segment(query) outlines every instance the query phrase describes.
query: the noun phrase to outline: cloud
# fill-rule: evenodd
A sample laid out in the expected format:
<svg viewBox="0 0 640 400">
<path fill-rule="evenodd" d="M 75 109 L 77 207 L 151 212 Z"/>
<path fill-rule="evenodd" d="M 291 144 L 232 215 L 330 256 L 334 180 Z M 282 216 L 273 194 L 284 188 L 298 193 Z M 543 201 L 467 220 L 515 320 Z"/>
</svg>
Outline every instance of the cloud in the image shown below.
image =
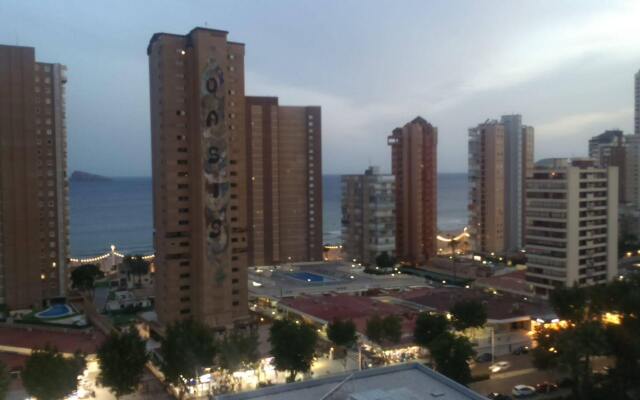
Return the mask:
<svg viewBox="0 0 640 400">
<path fill-rule="evenodd" d="M 633 115 L 633 107 L 628 107 L 622 109 L 607 111 L 599 111 L 576 114 L 561 117 L 555 120 L 536 125 L 536 135 L 549 137 L 568 136 L 577 135 L 586 133 L 593 135 L 595 125 L 603 129 L 612 128 L 616 128 L 618 121 L 631 119 Z"/>
</svg>

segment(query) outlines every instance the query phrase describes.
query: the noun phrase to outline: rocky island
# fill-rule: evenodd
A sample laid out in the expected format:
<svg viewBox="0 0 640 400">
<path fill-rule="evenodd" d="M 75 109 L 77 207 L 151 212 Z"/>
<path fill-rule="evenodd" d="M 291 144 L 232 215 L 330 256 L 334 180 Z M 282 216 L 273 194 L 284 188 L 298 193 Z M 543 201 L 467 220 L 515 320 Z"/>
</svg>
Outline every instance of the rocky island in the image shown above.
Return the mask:
<svg viewBox="0 0 640 400">
<path fill-rule="evenodd" d="M 111 178 L 82 171 L 74 171 L 70 177 L 70 181 L 81 182 L 94 182 L 107 181 L 111 181 Z"/>
</svg>

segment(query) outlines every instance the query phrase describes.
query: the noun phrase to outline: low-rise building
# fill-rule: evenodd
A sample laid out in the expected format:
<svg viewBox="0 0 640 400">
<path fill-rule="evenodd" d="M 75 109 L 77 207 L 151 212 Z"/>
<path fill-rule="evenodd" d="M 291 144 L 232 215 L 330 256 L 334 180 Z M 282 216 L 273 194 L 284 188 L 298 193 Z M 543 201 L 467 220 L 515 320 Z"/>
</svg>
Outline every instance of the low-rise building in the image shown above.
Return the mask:
<svg viewBox="0 0 640 400">
<path fill-rule="evenodd" d="M 248 400 L 252 399 L 269 400 L 288 400 L 311 399 L 338 400 L 377 400 L 384 399 L 403 400 L 432 399 L 462 400 L 466 399 L 481 400 L 485 397 L 431 369 L 417 363 L 409 363 L 335 375 L 328 377 L 266 388 L 251 392 L 217 396 L 217 400 Z"/>
</svg>

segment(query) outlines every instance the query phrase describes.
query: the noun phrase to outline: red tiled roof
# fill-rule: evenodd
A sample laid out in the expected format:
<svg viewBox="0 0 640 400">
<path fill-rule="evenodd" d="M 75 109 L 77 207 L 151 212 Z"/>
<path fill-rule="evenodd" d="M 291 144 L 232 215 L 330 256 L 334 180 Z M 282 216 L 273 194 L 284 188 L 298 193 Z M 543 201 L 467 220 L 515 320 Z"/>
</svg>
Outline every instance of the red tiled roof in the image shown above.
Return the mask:
<svg viewBox="0 0 640 400">
<path fill-rule="evenodd" d="M 48 330 L 31 328 L 13 327 L 2 326 L 0 329 L 0 345 L 27 348 L 34 349 L 43 347 L 47 344 L 54 346 L 61 352 L 72 353 L 79 350 L 87 354 L 95 353 L 97 349 L 103 342 L 106 338 L 104 334 L 96 330 L 90 333 L 71 331 L 66 332 L 58 330 Z"/>
<path fill-rule="evenodd" d="M 9 353 L 0 352 L 0 362 L 6 365 L 8 371 L 18 370 L 23 368 L 28 357 L 24 355 Z"/>
<path fill-rule="evenodd" d="M 303 296 L 295 298 L 281 300 L 281 303 L 293 309 L 311 316 L 330 322 L 335 319 L 352 320 L 356 326 L 357 331 L 366 336 L 366 326 L 367 320 L 374 316 L 378 316 L 383 317 L 391 315 L 396 315 L 402 317 L 402 328 L 403 338 L 412 337 L 415 324 L 415 317 L 417 313 L 415 311 L 400 305 L 383 302 L 371 297 L 340 294 L 339 295 L 321 296 Z"/>
<path fill-rule="evenodd" d="M 493 288 L 497 290 L 507 291 L 513 293 L 534 294 L 526 280 L 526 270 L 517 270 L 503 275 L 499 275 L 483 278 L 478 278 L 474 283 L 475 286 L 480 286 L 489 288 Z"/>
<path fill-rule="evenodd" d="M 413 314 L 413 311 L 400 305 L 385 303 L 370 297 L 339 294 L 340 295 L 322 296 L 303 296 L 295 298 L 281 300 L 281 303 L 289 307 L 315 317 L 329 322 L 335 319 L 350 319 L 355 320 L 359 318 L 366 319 L 375 315 L 382 316 L 408 314 Z"/>
<path fill-rule="evenodd" d="M 450 288 L 430 288 L 418 289 L 400 294 L 396 297 L 431 308 L 439 312 L 446 312 L 450 310 L 457 301 L 464 300 L 477 300 L 485 304 L 487 311 L 488 319 L 501 320 L 513 318 L 547 314 L 550 312 L 550 308 L 542 303 L 538 303 L 523 301 L 522 297 L 508 294 L 504 294 L 494 295 L 478 289 Z"/>
</svg>

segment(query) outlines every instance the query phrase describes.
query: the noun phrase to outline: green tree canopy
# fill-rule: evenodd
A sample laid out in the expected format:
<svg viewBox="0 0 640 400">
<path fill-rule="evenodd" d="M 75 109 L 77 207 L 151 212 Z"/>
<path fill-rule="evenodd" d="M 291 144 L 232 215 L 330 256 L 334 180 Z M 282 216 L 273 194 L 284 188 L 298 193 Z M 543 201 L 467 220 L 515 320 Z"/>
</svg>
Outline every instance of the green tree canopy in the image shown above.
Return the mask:
<svg viewBox="0 0 640 400">
<path fill-rule="evenodd" d="M 572 321 L 583 321 L 587 315 L 588 310 L 587 293 L 586 289 L 575 287 L 560 287 L 551 292 L 549 298 L 549 302 L 560 319 Z"/>
<path fill-rule="evenodd" d="M 104 274 L 97 265 L 93 264 L 84 264 L 74 269 L 71 273 L 71 279 L 72 287 L 77 290 L 88 291 L 94 289 L 95 280 L 104 277 Z"/>
<path fill-rule="evenodd" d="M 487 313 L 486 308 L 479 300 L 461 300 L 454 304 L 450 311 L 453 318 L 452 322 L 455 329 L 460 331 L 469 328 L 485 326 L 487 319 Z"/>
<path fill-rule="evenodd" d="M 4 399 L 6 396 L 8 389 L 10 381 L 9 371 L 8 370 L 5 364 L 0 361 L 0 399 Z"/>
<path fill-rule="evenodd" d="M 385 269 L 389 269 L 394 267 L 395 263 L 395 260 L 385 251 L 381 252 L 376 258 L 376 265 L 381 268 Z"/>
<path fill-rule="evenodd" d="M 77 376 L 82 372 L 84 364 L 84 359 L 80 356 L 70 358 L 66 358 L 53 347 L 46 346 L 44 349 L 35 350 L 27 359 L 22 374 L 22 380 L 25 388 L 28 394 L 40 400 L 55 400 L 62 399 L 70 394 L 77 389 Z"/>
<path fill-rule="evenodd" d="M 235 371 L 241 367 L 250 365 L 256 363 L 259 359 L 259 354 L 258 350 L 259 342 L 259 337 L 255 332 L 247 333 L 242 333 L 234 331 L 225 336 L 218 344 L 219 355 L 218 356 L 220 366 L 225 369 L 231 371 Z"/>
<path fill-rule="evenodd" d="M 422 347 L 427 348 L 433 340 L 443 333 L 447 331 L 449 327 L 449 322 L 445 316 L 440 314 L 424 312 L 418 315 L 414 331 L 414 337 L 415 343 Z"/>
<path fill-rule="evenodd" d="M 304 323 L 298 323 L 291 320 L 275 320 L 270 330 L 270 334 L 271 352 L 274 357 L 276 369 L 280 371 L 289 371 L 288 381 L 294 381 L 298 372 L 307 372 L 311 367 L 317 341 L 317 332 L 313 327 Z"/>
<path fill-rule="evenodd" d="M 376 315 L 367 320 L 366 328 L 366 334 L 369 339 L 379 344 L 381 344 L 387 341 L 393 343 L 400 343 L 402 332 L 402 320 L 400 316 L 390 315 L 383 317 Z"/>
<path fill-rule="evenodd" d="M 140 277 L 149 273 L 149 263 L 145 260 L 139 255 L 134 255 L 130 256 L 124 256 L 123 263 L 127 271 L 138 278 L 138 284 L 140 281 Z"/>
<path fill-rule="evenodd" d="M 160 351 L 161 359 L 162 357 L 161 369 L 168 381 L 175 384 L 181 382 L 181 377 L 187 380 L 196 378 L 200 369 L 212 366 L 216 353 L 216 349 L 212 332 L 208 327 L 203 324 L 192 319 L 186 319 L 170 324 L 167 328 L 165 337 L 162 341 Z"/>
<path fill-rule="evenodd" d="M 356 327 L 353 321 L 336 319 L 328 324 L 327 331 L 327 335 L 329 339 L 334 345 L 347 348 L 352 347 L 357 342 Z"/>
<path fill-rule="evenodd" d="M 135 392 L 136 388 L 140 383 L 148 357 L 144 340 L 138 334 L 136 330 L 132 329 L 130 331 L 119 334 L 112 333 L 98 350 L 97 355 L 100 366 L 100 373 L 98 377 L 98 382 L 103 386 L 107 387 L 118 397 Z"/>
<path fill-rule="evenodd" d="M 462 336 L 457 336 L 449 332 L 443 332 L 430 342 L 429 349 L 431 356 L 435 363 L 437 371 L 450 378 L 462 384 L 468 384 L 471 380 L 471 374 L 469 366 L 469 361 L 473 357 L 474 353 L 473 347 L 468 339 Z"/>
</svg>

